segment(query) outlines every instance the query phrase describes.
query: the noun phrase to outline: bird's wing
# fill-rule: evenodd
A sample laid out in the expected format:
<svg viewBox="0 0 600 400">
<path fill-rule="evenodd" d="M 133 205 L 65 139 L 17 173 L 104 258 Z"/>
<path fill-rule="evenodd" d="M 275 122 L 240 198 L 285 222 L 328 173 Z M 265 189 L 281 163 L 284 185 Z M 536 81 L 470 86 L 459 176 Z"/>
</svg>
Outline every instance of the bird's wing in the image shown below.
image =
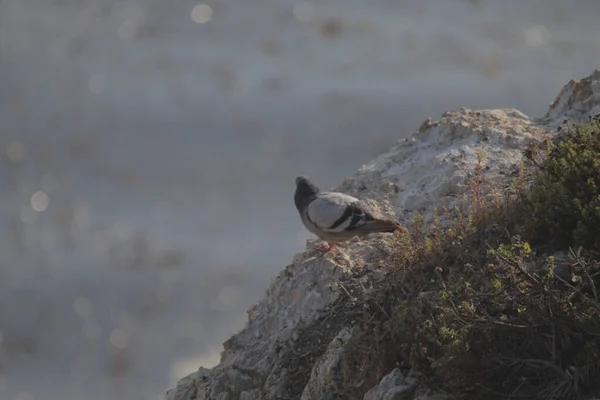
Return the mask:
<svg viewBox="0 0 600 400">
<path fill-rule="evenodd" d="M 308 205 L 307 216 L 316 226 L 324 232 L 342 232 L 352 230 L 359 226 L 364 225 L 366 222 L 374 220 L 372 216 L 362 208 L 358 199 L 351 196 L 335 192 L 326 192 L 317 195 L 316 199 Z"/>
</svg>

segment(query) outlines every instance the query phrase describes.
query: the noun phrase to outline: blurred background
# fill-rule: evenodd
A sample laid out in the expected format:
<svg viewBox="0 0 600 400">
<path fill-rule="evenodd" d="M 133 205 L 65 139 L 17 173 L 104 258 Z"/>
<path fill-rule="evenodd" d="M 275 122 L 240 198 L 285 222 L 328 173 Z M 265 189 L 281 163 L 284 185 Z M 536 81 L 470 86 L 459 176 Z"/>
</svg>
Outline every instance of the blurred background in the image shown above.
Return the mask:
<svg viewBox="0 0 600 400">
<path fill-rule="evenodd" d="M 326 189 L 412 132 L 427 117 L 437 118 L 447 109 L 515 107 L 532 116 L 542 116 L 562 86 L 571 78 L 587 76 L 600 65 L 600 3 L 595 0 L 310 0 L 207 0 L 203 2 L 184 0 L 0 0 L 0 400 L 161 399 L 165 390 L 200 365 L 209 367 L 218 362 L 222 342 L 244 326 L 247 308 L 261 298 L 269 282 L 302 248 L 307 237 L 292 202 L 295 175 L 305 174 Z"/>
</svg>

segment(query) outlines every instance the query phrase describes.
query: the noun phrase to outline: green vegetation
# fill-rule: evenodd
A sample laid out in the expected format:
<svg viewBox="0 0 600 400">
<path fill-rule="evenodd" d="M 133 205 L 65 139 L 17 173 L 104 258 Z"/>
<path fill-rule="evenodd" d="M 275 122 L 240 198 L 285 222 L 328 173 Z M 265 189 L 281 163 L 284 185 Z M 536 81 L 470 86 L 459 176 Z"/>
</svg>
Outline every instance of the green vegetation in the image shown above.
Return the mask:
<svg viewBox="0 0 600 400">
<path fill-rule="evenodd" d="M 526 205 L 531 214 L 537 218 L 536 223 L 525 227 L 532 239 L 556 247 L 566 248 L 567 246 L 580 245 L 591 251 L 600 248 L 600 235 L 598 235 L 600 223 L 600 155 L 599 124 L 595 122 L 587 125 L 576 126 L 559 136 L 559 140 L 548 148 L 548 156 L 541 164 L 537 161 L 536 152 L 527 153 L 528 161 L 535 165 L 539 164 L 539 170 L 535 175 L 535 181 Z"/>
<path fill-rule="evenodd" d="M 521 175 L 510 194 L 486 197 L 481 191 L 481 168 L 477 169 L 467 218 L 458 210 L 443 209 L 435 215 L 433 227 L 427 229 L 421 217 L 396 237 L 395 250 L 390 259 L 393 282 L 391 290 L 396 294 L 391 313 L 383 325 L 400 357 L 405 363 L 433 377 L 432 383 L 451 393 L 470 399 L 578 399 L 598 392 L 600 385 L 600 305 L 597 291 L 600 287 L 600 123 L 592 122 L 560 130 L 555 139 L 540 147 L 533 145 L 524 150 L 524 162 Z"/>
</svg>

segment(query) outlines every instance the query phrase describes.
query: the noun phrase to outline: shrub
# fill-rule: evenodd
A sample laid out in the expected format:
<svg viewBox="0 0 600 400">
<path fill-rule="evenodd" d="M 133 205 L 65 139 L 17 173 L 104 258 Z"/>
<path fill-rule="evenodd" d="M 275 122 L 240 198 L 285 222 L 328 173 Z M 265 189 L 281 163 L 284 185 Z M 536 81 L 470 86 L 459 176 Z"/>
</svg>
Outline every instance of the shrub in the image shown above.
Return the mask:
<svg viewBox="0 0 600 400">
<path fill-rule="evenodd" d="M 535 219 L 535 223 L 524 228 L 538 242 L 560 248 L 576 245 L 580 245 L 592 250 L 600 247 L 600 124 L 595 121 L 589 124 L 571 127 L 559 134 L 555 143 L 549 148 L 548 155 L 535 175 L 534 182 L 526 206 L 527 210 Z M 527 154 L 530 161 L 534 160 L 534 156 L 531 152 Z"/>
<path fill-rule="evenodd" d="M 514 237 L 512 245 L 503 244 L 496 250 L 459 262 L 455 258 L 441 273 L 433 271 L 423 276 L 435 282 L 398 304 L 390 322 L 390 329 L 410 365 L 431 374 L 448 389 L 469 398 L 474 398 L 567 399 L 577 398 L 587 391 L 595 389 L 600 368 L 600 304 L 591 293 L 592 285 L 587 284 L 566 286 L 549 274 L 529 271 L 527 244 Z M 598 274 L 598 263 L 590 263 L 575 257 L 569 261 L 578 265 L 578 272 L 572 271 L 576 281 L 585 282 L 594 274 Z"/>
<path fill-rule="evenodd" d="M 566 129 L 542 151 L 531 146 L 524 152 L 530 164 L 535 167 L 530 188 L 523 188 L 524 177 L 520 178 L 518 197 L 506 197 L 502 201 L 486 202 L 480 192 L 479 179 L 475 180 L 468 218 L 463 218 L 459 211 L 445 213 L 451 228 L 441 229 L 436 221 L 430 230 L 417 219 L 409 232 L 398 233 L 395 253 L 390 260 L 396 275 L 394 290 L 404 295 L 385 325 L 404 359 L 413 367 L 426 372 L 443 388 L 465 398 L 530 399 L 577 399 L 600 388 L 600 303 L 596 288 L 600 283 L 599 246 L 600 242 L 600 137 L 598 123 Z M 568 249 L 568 257 L 555 257 L 555 250 Z"/>
</svg>

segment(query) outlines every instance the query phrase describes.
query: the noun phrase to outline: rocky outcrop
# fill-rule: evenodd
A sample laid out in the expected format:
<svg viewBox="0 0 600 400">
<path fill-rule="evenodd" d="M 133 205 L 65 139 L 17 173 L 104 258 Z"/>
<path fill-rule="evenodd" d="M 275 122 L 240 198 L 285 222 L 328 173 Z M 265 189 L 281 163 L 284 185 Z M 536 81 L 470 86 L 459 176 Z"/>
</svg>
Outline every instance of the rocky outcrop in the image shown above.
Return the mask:
<svg viewBox="0 0 600 400">
<path fill-rule="evenodd" d="M 393 357 L 383 363 L 375 363 L 367 357 L 368 352 L 360 353 L 367 343 L 377 346 L 377 332 L 368 324 L 375 314 L 386 311 L 378 309 L 377 286 L 386 280 L 386 270 L 379 267 L 380 260 L 392 250 L 388 234 L 366 240 L 353 240 L 332 254 L 322 255 L 315 251 L 315 241 L 309 241 L 306 250 L 295 255 L 294 260 L 271 282 L 264 299 L 248 311 L 248 324 L 243 330 L 225 342 L 220 364 L 212 369 L 203 368 L 183 379 L 166 396 L 166 400 L 243 399 L 353 399 L 432 399 L 445 397 L 419 386 L 419 380 L 412 372 L 405 376 L 400 364 L 385 371 L 377 370 L 377 365 L 394 365 Z M 402 222 L 409 221 L 417 212 L 430 220 L 434 207 L 462 205 L 475 169 L 479 165 L 487 185 L 501 188 L 518 173 L 522 149 L 530 142 L 541 142 L 564 120 L 586 120 L 600 110 L 600 70 L 596 70 L 590 77 L 568 82 L 543 118 L 533 119 L 516 110 L 459 110 L 445 113 L 439 120 L 424 122 L 413 135 L 401 140 L 389 151 L 363 167 L 336 189 L 359 197 L 372 199 L 370 204 L 378 213 L 394 215 Z"/>
<path fill-rule="evenodd" d="M 600 69 L 597 69 L 589 76 L 581 80 L 573 79 L 566 85 L 562 89 L 555 100 L 550 106 L 548 112 L 544 118 L 540 120 L 540 123 L 546 126 L 555 126 L 561 123 L 565 120 L 572 121 L 577 121 L 584 120 L 600 113 Z"/>
</svg>

